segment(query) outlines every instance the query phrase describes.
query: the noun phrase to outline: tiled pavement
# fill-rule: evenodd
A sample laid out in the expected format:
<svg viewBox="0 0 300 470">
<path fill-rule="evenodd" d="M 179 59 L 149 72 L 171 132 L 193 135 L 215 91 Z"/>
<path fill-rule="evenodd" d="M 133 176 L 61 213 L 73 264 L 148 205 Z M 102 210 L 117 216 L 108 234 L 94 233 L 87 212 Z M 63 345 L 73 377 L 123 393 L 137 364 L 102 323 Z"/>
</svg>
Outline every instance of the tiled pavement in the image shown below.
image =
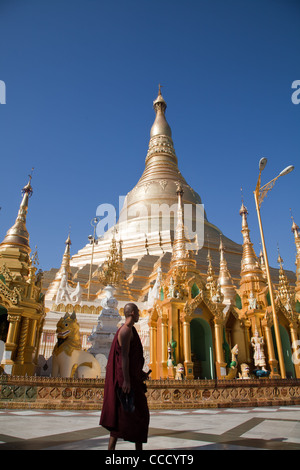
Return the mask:
<svg viewBox="0 0 300 470">
<path fill-rule="evenodd" d="M 179 450 L 183 451 L 194 450 L 300 450 L 300 406 L 241 408 L 153 411 L 150 415 L 149 442 L 143 446 L 145 450 Z M 101 411 L 83 411 L 29 410 L 0 410 L 0 450 L 107 450 L 108 432 L 98 425 Z M 128 442 L 118 441 L 117 450 L 134 450 L 134 444 Z"/>
</svg>

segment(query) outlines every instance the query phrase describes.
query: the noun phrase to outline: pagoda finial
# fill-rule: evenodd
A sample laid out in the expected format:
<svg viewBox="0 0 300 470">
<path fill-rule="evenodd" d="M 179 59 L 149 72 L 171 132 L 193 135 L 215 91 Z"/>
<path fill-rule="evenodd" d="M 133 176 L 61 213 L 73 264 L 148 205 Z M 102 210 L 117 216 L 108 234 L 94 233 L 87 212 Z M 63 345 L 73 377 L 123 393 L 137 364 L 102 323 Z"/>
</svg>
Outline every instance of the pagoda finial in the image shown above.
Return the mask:
<svg viewBox="0 0 300 470">
<path fill-rule="evenodd" d="M 32 187 L 31 184 L 32 176 L 34 168 L 32 168 L 31 171 L 32 172 L 28 175 L 29 179 L 28 184 L 23 187 L 22 192 L 23 197 L 25 195 L 23 194 L 28 194 L 28 197 L 31 197 L 33 193 Z"/>
<path fill-rule="evenodd" d="M 153 103 L 154 111 L 155 109 L 156 116 L 155 120 L 150 132 L 150 137 L 158 135 L 163 135 L 171 138 L 172 132 L 171 134 L 171 129 L 165 118 L 165 113 L 167 105 L 162 95 L 161 90 L 162 85 L 159 84 L 158 96 Z"/>
</svg>

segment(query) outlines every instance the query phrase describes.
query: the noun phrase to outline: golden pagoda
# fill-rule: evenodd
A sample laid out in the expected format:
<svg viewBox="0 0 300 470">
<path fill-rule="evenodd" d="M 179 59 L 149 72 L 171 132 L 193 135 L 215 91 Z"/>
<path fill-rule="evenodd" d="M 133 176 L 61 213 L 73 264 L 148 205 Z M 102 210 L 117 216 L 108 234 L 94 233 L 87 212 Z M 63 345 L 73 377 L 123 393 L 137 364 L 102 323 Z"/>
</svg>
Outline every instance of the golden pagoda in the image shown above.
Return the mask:
<svg viewBox="0 0 300 470">
<path fill-rule="evenodd" d="M 176 367 L 181 363 L 186 378 L 226 379 L 239 372 L 227 370 L 238 348 L 238 362 L 249 366 L 251 373 L 255 368 L 253 345 L 258 339 L 270 377 L 280 377 L 270 301 L 263 256 L 256 256 L 251 240 L 247 217 L 248 212 L 243 202 L 240 212 L 242 220 L 242 244 L 236 243 L 228 238 L 211 222 L 203 210 L 203 239 L 199 240 L 189 229 L 197 222 L 197 211 L 202 204 L 201 198 L 187 182 L 180 172 L 170 127 L 166 118 L 167 105 L 159 88 L 158 96 L 153 103 L 155 118 L 151 130 L 144 171 L 134 188 L 128 192 L 118 222 L 93 244 L 89 243 L 68 260 L 73 282 L 80 283 L 82 290 L 80 302 L 54 305 L 52 286 L 57 271 L 52 270 L 44 274 L 47 310 L 53 315 L 74 308 L 77 316 L 81 314 L 86 335 L 90 324 L 90 332 L 99 312 L 99 302 L 104 292 L 104 286 L 111 282 L 116 289 L 115 296 L 119 303 L 120 314 L 126 301 L 135 301 L 141 313 L 142 339 L 145 355 L 152 370 L 152 378 L 173 378 L 176 374 Z M 276 309 L 284 339 L 284 357 L 287 363 L 292 354 L 291 344 L 299 334 L 299 316 L 293 305 L 290 311 L 277 295 Z M 294 223 L 293 228 L 297 250 L 297 269 L 296 294 L 299 300 L 300 278 L 299 231 Z M 299 365 L 289 366 L 289 377 L 300 377 Z M 285 272 L 286 279 L 294 296 L 293 272 Z M 272 278 L 275 292 L 279 281 L 278 270 L 272 269 Z"/>
<path fill-rule="evenodd" d="M 94 247 L 94 262 L 97 266 L 104 262 L 109 251 L 113 233 L 117 233 L 117 237 L 122 241 L 122 251 L 124 261 L 131 259 L 140 260 L 148 255 L 158 258 L 167 253 L 171 253 L 175 234 L 177 207 L 177 188 L 180 184 L 184 192 L 182 202 L 185 208 L 185 222 L 186 228 L 195 227 L 198 213 L 202 205 L 201 197 L 187 182 L 179 170 L 178 161 L 174 147 L 171 129 L 166 119 L 167 105 L 159 89 L 158 95 L 153 104 L 155 119 L 150 131 L 150 137 L 148 149 L 145 161 L 145 168 L 142 175 L 135 186 L 127 193 L 117 224 L 107 232 L 103 236 Z M 203 233 L 204 244 L 206 248 L 206 240 L 210 240 L 211 251 L 218 251 L 221 230 L 207 220 L 207 215 L 203 212 L 204 226 Z M 71 266 L 80 268 L 90 263 L 92 246 L 88 244 L 71 257 Z M 238 265 L 241 254 L 241 246 L 223 235 L 224 241 L 232 257 Z M 200 253 L 202 266 L 205 267 L 205 255 L 203 259 Z M 202 240 L 198 240 L 199 248 Z"/>
<path fill-rule="evenodd" d="M 30 257 L 29 235 L 26 226 L 26 221 L 29 199 L 33 193 L 30 175 L 28 184 L 22 190 L 23 196 L 15 223 L 8 231 L 0 246 L 0 291 L 1 323 L 6 322 L 7 331 L 4 355 L 1 365 L 5 373 L 16 375 L 34 375 L 38 360 L 39 346 L 45 314 L 41 282 L 41 272 L 36 273 L 38 264 L 37 251 Z"/>
</svg>

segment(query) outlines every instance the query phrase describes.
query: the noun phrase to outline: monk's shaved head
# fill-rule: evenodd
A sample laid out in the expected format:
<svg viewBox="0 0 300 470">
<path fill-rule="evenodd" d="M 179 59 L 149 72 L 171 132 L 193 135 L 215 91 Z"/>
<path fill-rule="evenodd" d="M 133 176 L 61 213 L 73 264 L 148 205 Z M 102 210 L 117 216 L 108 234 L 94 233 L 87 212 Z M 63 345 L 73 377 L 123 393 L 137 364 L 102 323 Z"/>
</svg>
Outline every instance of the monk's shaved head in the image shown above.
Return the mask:
<svg viewBox="0 0 300 470">
<path fill-rule="evenodd" d="M 129 303 L 125 305 L 124 310 L 124 314 L 126 318 L 134 313 L 138 312 L 139 309 L 138 308 L 134 303 Z"/>
</svg>

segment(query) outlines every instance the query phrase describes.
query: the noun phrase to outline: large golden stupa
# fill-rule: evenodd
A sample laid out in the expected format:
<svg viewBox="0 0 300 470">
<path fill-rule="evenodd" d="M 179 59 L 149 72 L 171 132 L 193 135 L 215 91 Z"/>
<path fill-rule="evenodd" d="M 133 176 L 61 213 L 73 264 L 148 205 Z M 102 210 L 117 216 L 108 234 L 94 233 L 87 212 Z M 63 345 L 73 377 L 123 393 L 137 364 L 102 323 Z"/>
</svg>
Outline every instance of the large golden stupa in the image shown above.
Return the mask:
<svg viewBox="0 0 300 470">
<path fill-rule="evenodd" d="M 145 162 L 145 169 L 141 177 L 133 189 L 128 192 L 117 224 L 94 243 L 89 243 L 71 257 L 70 265 L 75 279 L 81 282 L 88 282 L 87 275 L 91 261 L 93 260 L 95 275 L 92 282 L 96 281 L 96 273 L 99 267 L 107 258 L 113 237 L 122 245 L 122 255 L 126 277 L 133 297 L 136 301 L 145 299 L 152 281 L 151 274 L 155 264 L 160 259 L 163 271 L 168 269 L 173 244 L 176 222 L 177 192 L 178 184 L 183 187 L 183 203 L 185 211 L 185 225 L 198 235 L 195 246 L 197 265 L 202 271 L 206 273 L 207 261 L 207 249 L 210 248 L 213 264 L 219 267 L 219 248 L 221 235 L 226 252 L 231 274 L 234 279 L 239 279 L 242 247 L 222 234 L 221 230 L 209 222 L 203 207 L 201 198 L 197 193 L 185 180 L 178 167 L 178 161 L 174 148 L 171 129 L 166 119 L 165 114 L 167 106 L 160 89 L 158 95 L 153 104 L 156 115 L 150 134 L 149 146 Z M 46 295 L 46 300 L 53 300 L 56 293 L 53 285 Z M 97 288 L 95 284 L 90 290 L 92 300 L 97 293 Z M 147 274 L 142 280 L 138 273 L 142 269 L 147 269 Z M 45 276 L 50 284 L 54 273 L 53 270 Z M 203 224 L 202 228 L 198 229 L 201 216 Z"/>
<path fill-rule="evenodd" d="M 264 344 L 263 362 L 271 377 L 300 377 L 300 365 L 292 363 L 292 345 L 299 335 L 299 305 L 300 271 L 299 230 L 295 223 L 292 228 L 297 251 L 297 273 L 285 272 L 280 258 L 280 269 L 270 268 L 275 296 L 275 305 L 271 302 L 264 258 L 262 254 L 257 257 L 251 242 L 247 218 L 248 212 L 243 203 L 240 211 L 241 223 L 241 245 L 232 241 L 210 222 L 203 208 L 201 198 L 183 177 L 179 169 L 170 127 L 165 116 L 167 106 L 160 89 L 154 104 L 155 118 L 151 131 L 144 172 L 136 185 L 127 195 L 118 221 L 101 237 L 93 236 L 88 244 L 71 257 L 70 249 L 71 241 L 68 237 L 60 268 L 44 273 L 45 308 L 47 312 L 41 349 L 46 359 L 54 345 L 56 322 L 62 313 L 75 311 L 80 324 L 83 347 L 88 347 L 88 338 L 97 323 L 106 286 L 113 284 L 120 314 L 128 301 L 135 301 L 141 312 L 139 331 L 143 343 L 146 362 L 152 369 L 152 378 L 173 378 L 175 373 L 173 364 L 182 365 L 186 378 L 227 378 L 237 374 L 237 368 L 229 371 L 230 351 L 235 359 L 239 349 L 239 360 L 252 370 L 258 363 L 252 356 L 252 344 Z M 273 322 L 275 309 L 279 324 L 275 334 Z M 196 229 L 200 214 L 202 225 Z M 283 340 L 278 344 L 279 332 Z"/>
</svg>

